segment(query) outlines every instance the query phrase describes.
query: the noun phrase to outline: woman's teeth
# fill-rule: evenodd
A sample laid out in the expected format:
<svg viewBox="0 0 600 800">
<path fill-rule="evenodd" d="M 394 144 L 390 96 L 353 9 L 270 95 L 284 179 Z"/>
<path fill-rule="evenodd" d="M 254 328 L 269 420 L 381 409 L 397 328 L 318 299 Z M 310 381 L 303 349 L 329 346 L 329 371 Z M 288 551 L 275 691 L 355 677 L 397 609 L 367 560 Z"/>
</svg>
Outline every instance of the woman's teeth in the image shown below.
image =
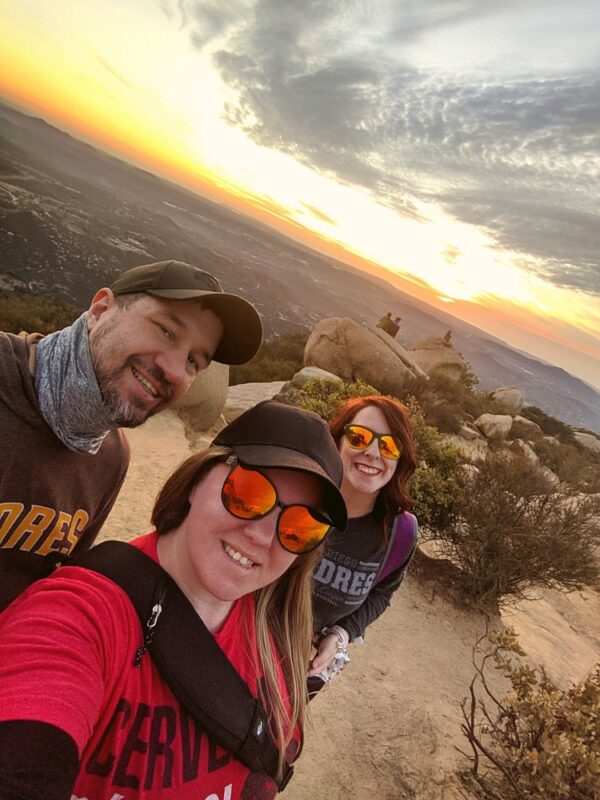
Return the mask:
<svg viewBox="0 0 600 800">
<path fill-rule="evenodd" d="M 224 543 L 224 549 L 228 556 L 235 561 L 235 562 L 248 569 L 252 567 L 255 563 L 239 552 L 235 550 L 229 545 Z"/>
<path fill-rule="evenodd" d="M 377 468 L 358 463 L 355 465 L 358 471 L 362 472 L 368 475 L 374 475 L 379 474 L 380 470 Z"/>
<path fill-rule="evenodd" d="M 134 376 L 151 395 L 156 398 L 158 394 L 152 384 L 135 369 L 135 367 L 132 367 L 132 371 Z"/>
</svg>

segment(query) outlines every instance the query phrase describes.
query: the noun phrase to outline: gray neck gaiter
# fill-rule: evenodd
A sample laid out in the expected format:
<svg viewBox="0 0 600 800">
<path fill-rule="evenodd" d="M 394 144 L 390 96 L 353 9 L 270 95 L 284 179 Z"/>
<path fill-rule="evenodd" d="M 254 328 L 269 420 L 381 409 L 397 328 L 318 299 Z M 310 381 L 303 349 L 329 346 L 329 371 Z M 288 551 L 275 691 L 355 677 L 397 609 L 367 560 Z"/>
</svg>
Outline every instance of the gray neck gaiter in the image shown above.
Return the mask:
<svg viewBox="0 0 600 800">
<path fill-rule="evenodd" d="M 86 314 L 84 312 L 71 326 L 44 337 L 36 346 L 35 388 L 40 409 L 45 420 L 56 435 L 69 449 L 83 453 L 96 454 L 109 430 L 115 427 L 105 407 L 92 363 L 89 343 Z"/>
</svg>

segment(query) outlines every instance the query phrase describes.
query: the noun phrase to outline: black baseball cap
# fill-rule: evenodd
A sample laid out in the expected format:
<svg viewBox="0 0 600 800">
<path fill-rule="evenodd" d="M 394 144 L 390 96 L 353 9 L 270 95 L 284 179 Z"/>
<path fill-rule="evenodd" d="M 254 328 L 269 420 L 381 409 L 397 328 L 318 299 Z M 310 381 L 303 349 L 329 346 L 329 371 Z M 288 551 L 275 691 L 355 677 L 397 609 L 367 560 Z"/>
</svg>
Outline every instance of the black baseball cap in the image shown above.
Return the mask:
<svg viewBox="0 0 600 800">
<path fill-rule="evenodd" d="M 225 331 L 213 357 L 215 361 L 231 365 L 246 363 L 256 354 L 262 342 L 263 330 L 260 316 L 253 305 L 237 295 L 226 293 L 217 278 L 208 272 L 181 261 L 169 260 L 134 267 L 121 274 L 110 287 L 114 295 L 142 292 L 158 297 L 177 300 L 202 298 L 202 307 L 211 309 L 222 323 Z"/>
<path fill-rule="evenodd" d="M 344 500 L 339 489 L 343 475 L 343 468 L 337 447 L 324 420 L 315 413 L 268 399 L 259 403 L 238 417 L 222 430 L 211 444 L 230 447 L 243 465 L 254 467 L 289 469 L 309 473 L 321 479 L 325 483 L 324 509 L 338 530 L 343 531 L 347 525 L 347 512 Z"/>
</svg>

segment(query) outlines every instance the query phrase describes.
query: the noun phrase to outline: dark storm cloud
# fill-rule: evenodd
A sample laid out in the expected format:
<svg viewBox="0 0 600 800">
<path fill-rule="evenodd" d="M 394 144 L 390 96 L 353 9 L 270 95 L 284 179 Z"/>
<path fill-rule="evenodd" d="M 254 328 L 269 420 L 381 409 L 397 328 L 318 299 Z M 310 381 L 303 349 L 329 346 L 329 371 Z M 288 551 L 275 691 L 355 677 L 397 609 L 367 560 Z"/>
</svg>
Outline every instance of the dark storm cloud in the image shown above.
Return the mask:
<svg viewBox="0 0 600 800">
<path fill-rule="evenodd" d="M 221 48 L 212 57 L 223 79 L 236 93 L 236 102 L 225 109 L 226 118 L 260 144 L 292 154 L 298 160 L 340 180 L 372 190 L 385 205 L 416 216 L 413 200 L 435 200 L 460 220 L 486 228 L 505 247 L 544 259 L 544 275 L 556 284 L 594 292 L 600 291 L 600 232 L 597 217 L 600 140 L 600 78 L 590 75 L 502 82 L 433 77 L 410 67 L 399 58 L 402 47 L 431 30 L 487 14 L 499 7 L 498 1 L 436 0 L 426 3 L 380 2 L 381 20 L 372 18 L 373 4 L 260 0 L 251 9 L 244 3 L 186 3 L 193 41 L 201 47 L 220 35 Z"/>
</svg>

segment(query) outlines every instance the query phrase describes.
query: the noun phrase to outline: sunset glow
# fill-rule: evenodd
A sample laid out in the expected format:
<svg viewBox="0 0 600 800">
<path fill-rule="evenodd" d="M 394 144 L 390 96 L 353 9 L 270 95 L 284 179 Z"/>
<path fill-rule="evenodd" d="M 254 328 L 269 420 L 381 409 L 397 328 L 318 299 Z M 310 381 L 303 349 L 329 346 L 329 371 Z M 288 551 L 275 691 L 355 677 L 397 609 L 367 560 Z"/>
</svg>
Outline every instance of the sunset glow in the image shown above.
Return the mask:
<svg viewBox="0 0 600 800">
<path fill-rule="evenodd" d="M 260 101 L 266 79 L 259 77 L 250 34 L 256 4 L 250 1 L 233 3 L 211 30 L 202 10 L 212 3 L 116 2 L 60 0 L 50 3 L 23 0 L 2 7 L 3 23 L 0 38 L 0 91 L 7 100 L 110 152 L 271 224 L 289 235 L 373 272 L 382 267 L 400 288 L 413 287 L 416 296 L 519 347 L 548 359 L 600 387 L 600 280 L 587 256 L 548 254 L 549 240 L 540 226 L 523 224 L 520 213 L 534 213 L 528 175 L 543 170 L 561 186 L 569 169 L 586 179 L 600 174 L 598 154 L 589 149 L 568 160 L 538 157 L 538 130 L 533 123 L 522 133 L 522 147 L 493 150 L 495 140 L 471 136 L 470 108 L 476 106 L 475 92 L 495 91 L 499 110 L 508 91 L 520 91 L 530 78 L 554 80 L 554 66 L 542 47 L 523 73 L 497 76 L 491 55 L 480 56 L 464 96 L 472 92 L 475 99 L 460 110 L 467 133 L 451 132 L 459 91 L 429 116 L 431 130 L 440 129 L 440 144 L 425 152 L 425 134 L 408 129 L 397 141 L 412 141 L 414 159 L 397 157 L 395 144 L 387 149 L 385 119 L 373 134 L 375 112 L 356 118 L 352 131 L 358 144 L 340 142 L 339 167 L 335 149 L 321 146 L 339 119 L 323 104 L 323 129 L 318 117 L 294 138 L 313 106 L 309 101 L 294 127 L 291 102 L 281 90 L 279 117 L 274 105 Z M 416 39 L 398 56 L 392 49 L 384 55 L 392 77 L 397 73 L 409 88 L 423 69 L 431 71 L 423 85 L 432 92 L 438 74 L 451 85 L 470 70 L 468 50 L 454 60 L 442 57 L 432 43 L 451 34 L 441 26 L 419 45 Z M 365 87 L 377 64 L 358 61 L 363 48 L 374 47 L 384 29 L 367 29 L 353 42 L 350 23 L 337 61 L 324 68 L 320 91 L 344 68 L 366 109 L 375 108 L 376 94 L 365 99 Z M 502 161 L 524 188 L 511 192 L 493 212 L 494 195 L 482 190 L 484 175 Z M 583 70 L 589 41 L 583 37 L 579 51 L 566 42 L 561 76 Z M 327 20 L 305 40 L 325 49 L 335 38 Z M 414 99 L 396 119 L 408 126 L 421 101 Z M 438 169 L 436 159 L 447 156 L 456 141 L 456 164 L 449 160 L 445 170 Z M 573 209 L 585 209 L 586 186 L 572 200 Z M 477 158 L 482 163 L 480 179 L 463 167 Z M 487 21 L 475 15 L 470 25 L 483 29 Z M 403 175 L 394 174 L 388 165 L 396 163 Z M 311 89 L 296 94 L 298 105 Z M 548 201 L 540 189 L 540 208 Z M 507 190 L 497 181 L 499 197 Z M 499 36 L 498 64 L 503 55 Z M 491 72 L 483 78 L 488 60 Z"/>
</svg>

